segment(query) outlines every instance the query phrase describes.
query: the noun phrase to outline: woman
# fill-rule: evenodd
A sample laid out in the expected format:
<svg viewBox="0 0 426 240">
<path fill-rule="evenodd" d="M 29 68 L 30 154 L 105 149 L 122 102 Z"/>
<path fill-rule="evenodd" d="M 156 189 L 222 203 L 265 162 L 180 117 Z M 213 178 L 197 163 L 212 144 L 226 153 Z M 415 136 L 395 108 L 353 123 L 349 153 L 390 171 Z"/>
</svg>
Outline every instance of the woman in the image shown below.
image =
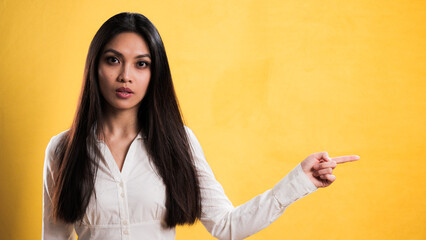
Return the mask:
<svg viewBox="0 0 426 240">
<path fill-rule="evenodd" d="M 338 163 L 357 160 L 359 156 L 347 156 L 330 159 L 326 152 L 311 154 L 273 188 L 235 209 L 226 196 L 220 184 L 216 181 L 194 134 L 183 123 L 173 85 L 167 58 L 161 38 L 153 24 L 142 15 L 133 13 L 121 13 L 112 17 L 101 26 L 91 43 L 86 61 L 83 87 L 75 117 L 70 129 L 53 137 L 47 146 L 44 170 L 43 225 L 42 239 L 73 239 L 75 230 L 81 239 L 175 239 L 175 225 L 193 224 L 198 218 L 212 235 L 220 239 L 242 239 L 264 228 L 279 217 L 291 203 L 321 187 L 329 186 L 335 179 L 332 171 Z"/>
</svg>

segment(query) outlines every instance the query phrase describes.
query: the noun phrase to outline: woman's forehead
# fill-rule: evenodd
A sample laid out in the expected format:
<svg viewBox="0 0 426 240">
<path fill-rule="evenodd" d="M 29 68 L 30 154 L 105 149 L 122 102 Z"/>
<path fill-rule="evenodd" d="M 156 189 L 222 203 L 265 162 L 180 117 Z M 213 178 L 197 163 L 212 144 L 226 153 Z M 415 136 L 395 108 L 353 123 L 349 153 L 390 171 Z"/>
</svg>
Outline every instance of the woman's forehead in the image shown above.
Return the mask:
<svg viewBox="0 0 426 240">
<path fill-rule="evenodd" d="M 122 54 L 123 55 L 139 55 L 150 54 L 148 46 L 146 42 L 139 34 L 132 32 L 125 32 L 119 34 L 115 36 L 106 44 L 104 48 L 103 53 L 111 49 L 116 51 Z"/>
</svg>

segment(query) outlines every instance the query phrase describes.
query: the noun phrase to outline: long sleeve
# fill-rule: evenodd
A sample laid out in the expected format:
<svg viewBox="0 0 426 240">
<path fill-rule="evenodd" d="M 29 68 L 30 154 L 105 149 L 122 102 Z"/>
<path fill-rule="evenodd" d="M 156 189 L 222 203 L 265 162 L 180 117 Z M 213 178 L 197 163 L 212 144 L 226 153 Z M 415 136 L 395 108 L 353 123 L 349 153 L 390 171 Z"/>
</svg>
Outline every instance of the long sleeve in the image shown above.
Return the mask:
<svg viewBox="0 0 426 240">
<path fill-rule="evenodd" d="M 299 163 L 293 170 L 271 189 L 259 195 L 242 205 L 234 207 L 225 194 L 222 187 L 215 178 L 211 169 L 206 161 L 204 154 L 200 145 L 195 136 L 189 128 L 187 128 L 188 133 L 192 147 L 195 163 L 198 173 L 200 183 L 202 202 L 202 215 L 200 220 L 208 231 L 215 237 L 219 239 L 243 239 L 261 230 L 269 225 L 279 217 L 290 204 L 303 197 L 317 190 L 317 188 L 309 179 L 303 171 Z"/>
<path fill-rule="evenodd" d="M 54 182 L 53 173 L 52 163 L 54 150 L 56 146 L 59 139 L 59 135 L 52 137 L 46 149 L 45 155 L 45 159 L 43 173 L 43 208 L 42 231 L 42 240 L 75 240 L 75 233 L 73 224 L 65 224 L 60 222 L 54 223 L 51 215 L 52 211 L 52 191 Z"/>
</svg>

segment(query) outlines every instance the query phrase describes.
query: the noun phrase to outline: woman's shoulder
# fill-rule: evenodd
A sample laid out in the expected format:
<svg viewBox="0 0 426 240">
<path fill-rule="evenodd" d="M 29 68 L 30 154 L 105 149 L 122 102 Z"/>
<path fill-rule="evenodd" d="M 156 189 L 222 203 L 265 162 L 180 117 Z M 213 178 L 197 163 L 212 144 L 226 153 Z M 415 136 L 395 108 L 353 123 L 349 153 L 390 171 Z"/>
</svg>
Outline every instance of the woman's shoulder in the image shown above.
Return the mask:
<svg viewBox="0 0 426 240">
<path fill-rule="evenodd" d="M 186 125 L 184 125 L 184 128 L 188 136 L 189 135 L 194 135 L 191 129 Z"/>
<path fill-rule="evenodd" d="M 56 135 L 52 136 L 47 146 L 46 151 L 46 155 L 51 156 L 53 154 L 59 143 L 63 137 L 65 137 L 69 130 L 68 128 L 67 130 L 63 131 Z"/>
<path fill-rule="evenodd" d="M 198 141 L 198 140 L 195 135 L 194 133 L 188 126 L 184 125 L 184 128 L 189 140 L 191 144 L 199 144 Z"/>
<path fill-rule="evenodd" d="M 52 175 L 50 174 L 53 172 L 54 166 L 56 166 L 54 162 L 54 157 L 56 149 L 62 138 L 65 137 L 69 129 L 68 129 L 52 137 L 49 142 L 46 148 L 45 154 L 44 169 L 44 181 L 46 181 L 51 178 L 47 178 Z"/>
<path fill-rule="evenodd" d="M 200 155 L 204 156 L 204 154 L 201 146 L 199 141 L 192 130 L 188 127 L 189 126 L 184 125 L 185 130 L 188 137 L 188 139 L 192 149 L 196 155 Z"/>
</svg>

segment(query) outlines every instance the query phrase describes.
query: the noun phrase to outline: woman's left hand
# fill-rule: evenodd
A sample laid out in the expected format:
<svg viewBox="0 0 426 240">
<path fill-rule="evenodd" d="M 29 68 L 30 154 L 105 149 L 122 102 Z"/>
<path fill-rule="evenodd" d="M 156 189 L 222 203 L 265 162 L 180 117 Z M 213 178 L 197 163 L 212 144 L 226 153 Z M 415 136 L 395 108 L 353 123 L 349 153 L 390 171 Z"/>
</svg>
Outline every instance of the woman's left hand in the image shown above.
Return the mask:
<svg viewBox="0 0 426 240">
<path fill-rule="evenodd" d="M 336 164 L 359 160 L 360 158 L 359 156 L 355 155 L 344 156 L 331 158 L 329 157 L 327 152 L 319 152 L 309 155 L 303 162 L 302 160 L 301 166 L 304 172 L 309 178 L 314 185 L 319 188 L 328 186 L 335 181 L 336 177 L 332 174 L 333 169 L 338 165 Z"/>
</svg>

